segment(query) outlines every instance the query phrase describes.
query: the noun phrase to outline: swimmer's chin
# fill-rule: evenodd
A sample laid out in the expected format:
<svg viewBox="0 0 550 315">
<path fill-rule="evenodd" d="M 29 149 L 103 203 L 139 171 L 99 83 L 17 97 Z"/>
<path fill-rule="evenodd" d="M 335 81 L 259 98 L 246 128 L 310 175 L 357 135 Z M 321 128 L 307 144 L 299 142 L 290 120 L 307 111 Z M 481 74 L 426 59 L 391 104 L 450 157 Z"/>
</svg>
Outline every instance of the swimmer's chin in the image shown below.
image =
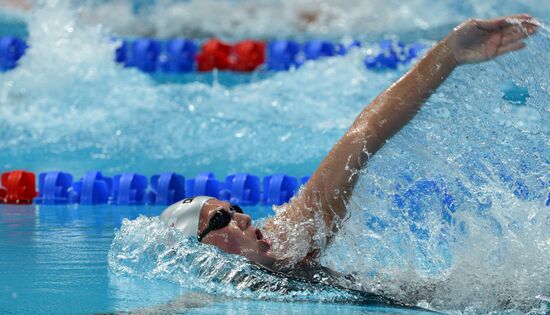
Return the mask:
<svg viewBox="0 0 550 315">
<path fill-rule="evenodd" d="M 262 252 L 259 256 L 261 257 L 256 257 L 253 261 L 259 264 L 270 268 L 276 265 L 280 262 L 280 259 L 278 259 L 274 252 L 269 248 L 270 249 L 261 250 Z"/>
<path fill-rule="evenodd" d="M 260 265 L 268 268 L 272 268 L 277 265 L 279 265 L 281 261 L 271 249 L 271 247 L 267 245 L 268 246 L 263 248 L 260 248 L 257 256 L 255 257 L 250 257 L 249 260 Z M 262 246 L 266 246 L 266 245 L 262 245 Z"/>
<path fill-rule="evenodd" d="M 274 256 L 269 256 L 271 257 L 264 257 L 264 259 L 260 261 L 258 260 L 249 260 L 250 262 L 251 263 L 259 266 L 266 269 L 271 270 L 277 270 L 281 268 L 280 266 L 287 266 L 282 261 L 278 259 Z"/>
</svg>

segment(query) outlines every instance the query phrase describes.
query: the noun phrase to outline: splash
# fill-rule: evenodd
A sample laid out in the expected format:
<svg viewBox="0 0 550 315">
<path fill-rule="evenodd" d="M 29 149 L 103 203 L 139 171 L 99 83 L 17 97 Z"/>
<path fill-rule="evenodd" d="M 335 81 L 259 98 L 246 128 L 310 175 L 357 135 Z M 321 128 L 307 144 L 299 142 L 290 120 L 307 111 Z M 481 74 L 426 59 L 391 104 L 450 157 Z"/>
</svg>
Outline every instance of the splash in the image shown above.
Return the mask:
<svg viewBox="0 0 550 315">
<path fill-rule="evenodd" d="M 325 150 L 345 129 L 361 105 L 398 74 L 365 73 L 359 52 L 343 58 L 335 58 L 307 65 L 300 71 L 278 74 L 266 79 L 232 87 L 199 83 L 158 85 L 148 76 L 133 69 L 125 69 L 111 61 L 116 44 L 110 41 L 108 33 L 100 27 L 83 27 L 71 7 L 51 1 L 37 10 L 29 23 L 30 47 L 15 70 L 0 75 L 3 83 L 0 87 L 0 134 L 4 140 L 0 145 L 3 152 L 0 162 L 3 167 L 24 167 L 38 171 L 63 168 L 81 174 L 90 169 L 101 169 L 107 172 L 134 171 L 152 174 L 160 169 L 179 171 L 192 176 L 197 172 L 208 170 L 224 174 L 246 170 L 262 174 L 282 171 L 299 174 L 307 174 L 313 171 L 312 161 L 319 161 Z M 42 160 L 35 159 L 35 152 L 41 152 Z M 63 158 L 63 163 L 57 158 L 60 154 Z"/>
<path fill-rule="evenodd" d="M 167 0 L 142 2 L 126 1 L 106 2 L 102 1 L 90 2 L 83 12 L 83 19 L 92 24 L 101 23 L 107 25 L 119 34 L 135 36 L 153 36 L 167 38 L 180 36 L 195 38 L 219 37 L 233 40 L 245 38 L 287 38 L 322 37 L 339 38 L 352 35 L 363 37 L 365 33 L 374 37 L 390 33 L 417 32 L 421 30 L 428 36 L 440 36 L 445 34 L 435 30 L 442 27 L 448 32 L 453 26 L 470 17 L 487 18 L 519 12 L 525 12 L 535 14 L 540 17 L 550 17 L 550 13 L 543 0 L 494 2 L 464 1 L 458 4 L 454 1 L 434 1 L 418 0 L 408 2 L 371 0 L 367 1 L 354 0 L 350 1 L 331 0 L 322 2 L 309 0 L 233 1 L 206 0 L 184 1 Z"/>
<path fill-rule="evenodd" d="M 549 221 L 548 212 L 550 115 L 548 69 L 549 32 L 544 28 L 528 42 L 528 48 L 486 64 L 465 66 L 457 70 L 425 106 L 418 117 L 371 159 L 355 191 L 350 222 L 324 257 L 324 263 L 338 271 L 359 273 L 374 289 L 389 296 L 449 311 L 471 313 L 509 310 L 543 312 L 549 296 Z M 190 83 L 157 85 L 150 77 L 131 69 L 125 69 L 111 61 L 116 44 L 103 28 L 83 26 L 74 11 L 60 2 L 47 0 L 28 21 L 30 48 L 17 69 L 0 75 L 0 167 L 41 170 L 64 169 L 79 175 L 91 168 L 108 172 L 135 171 L 151 174 L 163 170 L 175 170 L 191 176 L 197 171 L 212 170 L 225 174 L 245 170 L 262 174 L 283 170 L 298 175 L 309 174 L 366 103 L 400 74 L 366 72 L 361 62 L 363 52 L 307 64 L 298 70 L 230 87 L 219 84 Z M 113 242 L 110 259 L 111 268 L 122 274 L 165 279 L 193 289 L 203 289 L 225 295 L 259 297 L 223 281 L 231 273 L 224 268 L 212 275 L 188 265 L 193 261 L 209 270 L 216 270 L 218 259 L 234 269 L 254 273 L 242 259 L 225 256 L 214 249 L 203 249 L 183 241 L 172 250 L 166 245 L 170 237 L 154 219 L 141 219 L 125 224 Z M 524 105 L 512 104 L 502 98 L 501 85 L 511 80 L 528 89 L 530 96 Z M 317 299 L 342 298 L 341 293 L 322 293 Z M 209 280 L 224 284 L 213 288 Z M 269 298 L 285 299 L 276 293 Z"/>
<path fill-rule="evenodd" d="M 352 302 L 359 301 L 360 297 L 346 291 L 331 287 L 311 284 L 283 277 L 266 271 L 249 263 L 246 259 L 240 256 L 225 254 L 215 247 L 202 245 L 195 240 L 184 236 L 176 230 L 167 227 L 157 218 L 149 218 L 142 216 L 132 221 L 125 219 L 122 223 L 121 229 L 116 234 L 109 252 L 109 268 L 118 275 L 130 275 L 150 279 L 162 279 L 177 283 L 184 289 L 240 298 L 280 301 L 337 302 Z"/>
<path fill-rule="evenodd" d="M 459 68 L 428 102 L 415 120 L 393 139 L 369 162 L 356 189 L 352 205 L 354 220 L 347 227 L 325 258 L 325 263 L 343 272 L 360 272 L 378 281 L 378 291 L 416 303 L 427 303 L 436 309 L 468 313 L 514 311 L 547 313 L 550 293 L 550 217 L 547 201 L 550 184 L 549 120 L 550 104 L 548 67 L 550 59 L 543 53 L 549 46 L 549 31 L 544 26 L 539 35 L 528 40 L 528 48 L 521 52 L 505 56 L 484 64 Z M 512 104 L 504 99 L 499 85 L 510 79 L 529 89 L 532 96 L 524 105 Z"/>
<path fill-rule="evenodd" d="M 349 36 L 377 38 L 387 34 L 400 33 L 418 37 L 438 39 L 460 22 L 470 17 L 489 18 L 521 12 L 529 13 L 544 19 L 550 18 L 550 12 L 544 0 L 530 0 L 519 2 L 511 0 L 482 2 L 471 0 L 459 2 L 448 0 L 435 2 L 426 0 L 403 1 L 359 0 L 344 1 L 338 0 L 320 1 L 304 0 L 269 0 L 260 2 L 251 0 L 193 0 L 189 1 L 169 0 L 144 1 L 126 0 L 115 1 L 93 0 L 72 0 L 79 8 L 80 19 L 90 25 L 102 24 L 109 28 L 117 35 L 126 36 L 169 38 L 173 37 L 204 38 L 216 37 L 231 40 L 237 40 L 245 38 L 269 39 L 276 38 L 303 38 L 320 37 L 338 39 Z M 18 14 L 23 22 L 26 14 L 22 10 Z"/>
</svg>

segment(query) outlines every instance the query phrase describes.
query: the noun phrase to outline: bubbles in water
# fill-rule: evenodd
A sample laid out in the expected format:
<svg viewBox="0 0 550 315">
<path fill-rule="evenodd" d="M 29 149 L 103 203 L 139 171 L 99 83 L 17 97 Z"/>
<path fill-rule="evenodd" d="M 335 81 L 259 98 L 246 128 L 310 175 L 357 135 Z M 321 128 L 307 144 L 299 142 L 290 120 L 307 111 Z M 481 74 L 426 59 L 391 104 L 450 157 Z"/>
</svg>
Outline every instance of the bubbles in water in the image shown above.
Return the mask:
<svg viewBox="0 0 550 315">
<path fill-rule="evenodd" d="M 506 310 L 530 311 L 540 309 L 549 295 L 550 219 L 546 202 L 550 185 L 548 65 L 549 33 L 543 26 L 524 51 L 508 55 L 486 64 L 465 66 L 457 70 L 412 122 L 371 159 L 356 188 L 352 205 L 353 216 L 322 261 L 339 271 L 354 272 L 380 292 L 412 303 L 425 303 L 446 311 L 483 312 Z M 214 83 L 156 84 L 150 77 L 131 69 L 123 69 L 112 61 L 115 44 L 101 27 L 82 27 L 73 11 L 60 3 L 48 2 L 29 19 L 30 48 L 16 70 L 0 75 L 0 134 L 1 166 L 47 170 L 61 168 L 80 174 L 92 167 L 106 172 L 135 171 L 149 173 L 169 169 L 193 176 L 195 171 L 214 170 L 223 174 L 244 170 L 261 173 L 284 171 L 298 175 L 309 174 L 368 101 L 398 77 L 399 73 L 376 73 L 364 71 L 361 50 L 345 57 L 309 63 L 295 72 L 279 73 L 260 81 L 229 87 Z M 125 224 L 113 243 L 109 266 L 118 273 L 170 280 L 190 289 L 202 289 L 232 296 L 259 296 L 230 285 L 213 286 L 232 276 L 228 267 L 263 278 L 239 257 L 228 258 L 215 249 L 196 246 L 171 235 L 153 219 L 142 218 Z M 530 96 L 525 106 L 512 107 L 503 100 L 500 84 L 511 79 L 528 88 Z M 458 8 L 456 12 L 493 12 L 499 8 L 477 3 Z M 432 5 L 419 1 L 411 4 L 429 13 Z M 360 17 L 341 27 L 342 31 L 363 29 L 352 23 Z M 453 20 L 446 16 L 431 25 Z M 195 0 L 180 5 L 200 6 Z M 324 292 L 316 298 L 323 301 L 329 293 Z M 384 3 L 385 11 L 395 8 Z M 152 9 L 162 12 L 160 4 Z M 430 19 L 419 19 L 420 25 Z M 270 298 L 281 298 L 276 292 Z"/>
<path fill-rule="evenodd" d="M 231 87 L 198 83 L 156 85 L 148 76 L 133 69 L 125 69 L 111 61 L 115 45 L 101 28 L 81 27 L 69 8 L 48 5 L 38 10 L 29 25 L 31 46 L 17 69 L 2 75 L 7 84 L 0 86 L 0 99 L 2 103 L 2 131 L 10 141 L 0 144 L 5 153 L 2 162 L 19 158 L 23 167 L 39 169 L 69 168 L 80 174 L 91 168 L 101 168 L 107 172 L 124 170 L 151 173 L 162 169 L 182 172 L 188 176 L 206 170 L 225 173 L 247 169 L 252 172 L 265 173 L 277 170 L 306 174 L 312 171 L 311 161 L 319 160 L 325 150 L 345 129 L 364 102 L 389 81 L 377 74 L 365 74 L 358 52 L 345 58 L 335 58 L 304 66 L 301 71 L 277 74 L 263 81 Z M 39 149 L 44 158 L 38 164 L 31 155 Z M 52 159 L 55 154 L 63 155 L 65 162 L 61 166 L 58 158 Z M 83 155 L 91 158 L 90 162 L 80 159 Z"/>
<path fill-rule="evenodd" d="M 275 273 L 271 273 L 249 263 L 241 256 L 224 254 L 214 246 L 200 244 L 196 239 L 191 239 L 184 236 L 176 230 L 167 227 L 157 218 L 149 218 L 141 216 L 134 221 L 123 220 L 121 228 L 116 234 L 109 252 L 109 268 L 118 275 L 131 275 L 151 279 L 161 279 L 177 283 L 183 288 L 190 291 L 198 291 L 238 298 L 251 298 L 267 300 L 286 301 L 335 302 L 351 302 L 359 298 L 349 292 L 335 288 L 312 284 L 283 277 Z"/>
<path fill-rule="evenodd" d="M 486 18 L 521 12 L 533 13 L 540 17 L 550 17 L 550 13 L 543 0 L 533 0 L 520 3 L 514 1 L 494 2 L 464 1 L 458 4 L 454 1 L 437 1 L 416 0 L 404 3 L 400 1 L 361 0 L 345 1 L 333 0 L 320 2 L 308 0 L 233 1 L 199 0 L 182 2 L 175 0 L 140 3 L 128 0 L 112 2 L 98 1 L 86 2 L 87 6 L 83 11 L 83 19 L 93 24 L 100 23 L 107 25 L 119 34 L 139 36 L 207 38 L 218 37 L 229 39 L 257 38 L 324 37 L 340 37 L 354 35 L 362 36 L 366 33 L 372 36 L 398 32 L 417 32 L 424 29 L 426 36 L 440 36 L 445 35 L 436 29 L 443 27 L 448 31 L 455 25 L 472 16 Z"/>
<path fill-rule="evenodd" d="M 528 41 L 528 48 L 521 52 L 502 57 L 493 62 L 459 68 L 425 106 L 416 119 L 371 159 L 356 189 L 352 206 L 354 220 L 324 259 L 328 265 L 346 272 L 359 272 L 380 282 L 379 291 L 412 302 L 424 301 L 437 309 L 456 310 L 471 313 L 510 310 L 544 312 L 550 290 L 549 215 L 545 202 L 550 186 L 550 159 L 547 135 L 540 132 L 544 119 L 542 114 L 549 111 L 549 94 L 536 86 L 547 86 L 548 70 L 549 58 L 538 51 L 550 45 L 548 31 L 543 26 L 538 35 Z M 503 105 L 498 82 L 513 79 L 529 87 L 531 96 L 525 106 Z M 443 118 L 448 111 L 451 117 Z"/>
<path fill-rule="evenodd" d="M 507 116 L 505 122 L 506 126 L 516 128 L 521 131 L 532 133 L 536 134 L 540 132 L 541 124 L 542 117 L 539 111 L 534 108 L 530 107 L 514 107 L 505 105 L 503 109 Z"/>
</svg>

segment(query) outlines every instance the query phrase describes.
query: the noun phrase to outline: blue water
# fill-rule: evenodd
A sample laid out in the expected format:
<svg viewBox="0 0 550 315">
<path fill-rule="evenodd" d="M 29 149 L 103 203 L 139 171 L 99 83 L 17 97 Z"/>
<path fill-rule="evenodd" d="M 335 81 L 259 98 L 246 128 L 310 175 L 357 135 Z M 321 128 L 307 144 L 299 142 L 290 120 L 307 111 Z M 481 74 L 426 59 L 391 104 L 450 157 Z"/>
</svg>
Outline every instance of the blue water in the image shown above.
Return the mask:
<svg viewBox="0 0 550 315">
<path fill-rule="evenodd" d="M 481 65 L 470 65 L 457 69 L 412 122 L 373 157 L 361 177 L 350 207 L 352 218 L 322 260 L 334 270 L 356 274 L 371 287 L 409 303 L 457 313 L 546 312 L 550 298 L 550 209 L 546 204 L 550 187 L 550 158 L 549 33 L 544 25 L 524 50 Z M 190 177 L 206 169 L 222 177 L 238 170 L 264 175 L 282 171 L 296 176 L 310 175 L 333 143 L 341 136 L 363 106 L 405 71 L 406 67 L 395 72 L 367 72 L 361 62 L 366 51 L 356 51 L 346 56 L 309 63 L 296 71 L 272 74 L 235 75 L 226 73 L 176 77 L 149 76 L 135 70 L 121 68 L 112 61 L 114 46 L 109 40 L 111 32 L 94 26 L 57 1 L 47 1 L 42 9 L 28 13 L 26 28 L 31 46 L 17 69 L 0 75 L 0 171 L 23 168 L 37 172 L 61 169 L 78 176 L 90 169 L 100 169 L 109 175 L 130 170 L 150 175 L 163 171 L 176 171 Z M 311 297 L 330 304 L 301 304 L 281 295 L 282 304 L 251 294 L 242 302 L 238 290 L 230 286 L 213 287 L 197 282 L 197 274 L 187 268 L 169 269 L 174 261 L 153 246 L 166 234 L 152 218 L 162 210 L 144 207 L 29 207 L 1 205 L 0 210 L 1 311 L 9 313 L 89 313 L 132 309 L 161 304 L 191 292 L 194 300 L 205 301 L 196 312 L 241 310 L 275 312 L 366 312 L 362 307 L 331 304 L 326 295 Z M 381 36 L 383 30 L 406 40 L 424 40 L 427 44 L 463 17 L 472 15 L 487 16 L 522 10 L 549 18 L 547 6 L 543 2 L 467 4 L 412 2 L 396 15 L 412 23 L 392 23 L 393 16 L 384 5 L 373 1 L 378 25 L 360 24 L 362 11 L 332 3 L 338 13 L 334 19 L 324 19 L 325 27 L 338 24 L 340 12 L 349 12 L 351 21 L 324 33 L 321 19 L 305 32 L 312 36 L 335 36 L 358 33 L 373 26 L 372 37 Z M 501 87 L 511 81 L 528 89 L 530 96 L 524 105 L 504 101 Z M 222 22 L 204 32 L 205 24 L 185 19 L 199 34 L 224 34 L 231 28 Z M 259 37 L 270 37 L 282 29 L 261 28 L 269 19 L 258 19 Z M 207 250 L 198 253 L 218 256 L 220 264 L 241 263 L 238 259 Z M 151 27 L 159 36 L 170 33 L 170 24 Z M 290 21 L 301 8 L 284 2 Z M 175 7 L 152 5 L 155 16 Z M 180 246 L 177 251 L 183 257 L 197 248 Z M 135 255 L 141 265 L 120 257 L 118 253 Z M 135 9 L 120 29 L 131 29 Z M 288 34 L 298 34 L 298 26 L 289 22 Z M 146 236 L 152 238 L 141 247 L 131 247 Z M 140 212 L 148 217 L 123 222 L 122 218 L 136 219 Z M 236 34 L 248 34 L 247 23 Z M 198 0 L 181 4 L 200 7 Z M 248 12 L 244 5 L 237 12 Z"/>
<path fill-rule="evenodd" d="M 158 207 L 85 206 L 17 206 L 1 205 L 0 210 L 0 247 L 2 251 L 0 262 L 0 313 L 5 314 L 86 314 L 133 310 L 154 309 L 153 314 L 169 309 L 167 304 L 177 299 L 186 301 L 176 309 L 192 314 L 202 314 L 242 312 L 273 314 L 285 313 L 296 314 L 303 312 L 325 313 L 336 310 L 343 313 L 358 314 L 370 313 L 377 314 L 412 312 L 393 308 L 371 307 L 339 303 L 305 304 L 301 301 L 296 303 L 271 301 L 259 301 L 251 298 L 238 300 L 222 295 L 213 295 L 197 289 L 193 290 L 166 280 L 145 279 L 133 276 L 116 275 L 109 271 L 107 258 L 115 230 L 119 228 L 123 219 L 135 219 L 138 215 L 157 216 L 163 209 Z M 247 207 L 246 212 L 256 214 L 267 209 Z"/>
</svg>

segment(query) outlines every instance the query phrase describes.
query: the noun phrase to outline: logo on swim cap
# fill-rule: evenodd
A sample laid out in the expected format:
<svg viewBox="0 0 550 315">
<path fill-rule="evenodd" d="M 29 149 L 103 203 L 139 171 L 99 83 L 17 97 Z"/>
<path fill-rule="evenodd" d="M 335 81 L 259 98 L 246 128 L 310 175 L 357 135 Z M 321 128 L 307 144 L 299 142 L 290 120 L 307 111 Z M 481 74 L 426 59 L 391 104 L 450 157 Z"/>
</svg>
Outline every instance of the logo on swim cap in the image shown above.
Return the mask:
<svg viewBox="0 0 550 315">
<path fill-rule="evenodd" d="M 192 198 L 187 198 L 182 201 L 183 204 L 190 203 L 193 201 L 194 197 Z"/>
</svg>

